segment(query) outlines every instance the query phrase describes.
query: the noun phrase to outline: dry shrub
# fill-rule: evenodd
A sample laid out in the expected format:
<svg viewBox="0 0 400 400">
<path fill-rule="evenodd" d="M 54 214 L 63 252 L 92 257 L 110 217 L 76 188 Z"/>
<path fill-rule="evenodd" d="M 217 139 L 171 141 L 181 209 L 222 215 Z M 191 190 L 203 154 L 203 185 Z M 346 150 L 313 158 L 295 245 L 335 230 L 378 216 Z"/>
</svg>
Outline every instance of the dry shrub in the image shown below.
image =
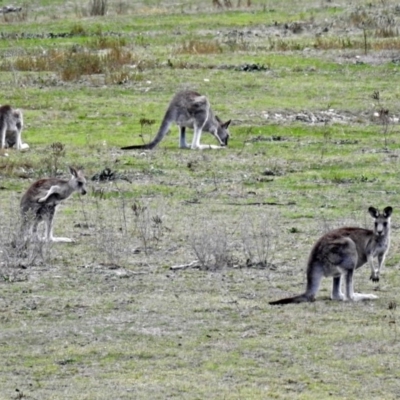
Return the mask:
<svg viewBox="0 0 400 400">
<path fill-rule="evenodd" d="M 272 262 L 275 248 L 274 241 L 275 234 L 271 227 L 270 219 L 267 215 L 262 215 L 252 219 L 247 216 L 244 216 L 240 223 L 241 231 L 241 235 L 243 251 L 246 259 L 246 266 L 250 267 L 265 268 L 275 268 Z M 270 218 L 276 220 L 276 216 Z"/>
<path fill-rule="evenodd" d="M 149 254 L 151 244 L 159 243 L 164 233 L 164 214 L 158 204 L 154 205 L 147 203 L 143 203 L 139 201 L 132 204 L 131 208 L 133 213 L 133 218 L 135 230 L 134 232 L 140 241 L 143 249 L 146 255 Z"/>
<path fill-rule="evenodd" d="M 216 54 L 224 52 L 221 44 L 216 41 L 212 40 L 207 41 L 195 40 L 190 40 L 185 42 L 176 49 L 176 54 Z"/>
<path fill-rule="evenodd" d="M 394 27 L 396 26 L 396 21 L 393 13 L 386 10 L 377 11 L 372 8 L 366 8 L 362 6 L 358 6 L 347 18 L 347 25 L 352 25 L 361 28 L 369 29 L 373 29 L 386 28 L 391 26 Z"/>
<path fill-rule="evenodd" d="M 1 207 L 0 212 L 0 281 L 5 281 L 12 282 L 17 280 L 26 279 L 23 271 L 30 266 L 48 262 L 52 253 L 52 244 L 42 240 L 33 240 L 29 237 L 25 237 L 21 233 L 21 217 L 19 211 L 19 199 L 14 196 L 10 200 L 9 207 Z M 43 237 L 43 224 L 39 226 L 38 234 Z"/>
<path fill-rule="evenodd" d="M 25 54 L 16 58 L 11 61 L 6 59 L 0 62 L 0 70 L 15 71 L 52 71 L 58 73 L 63 81 L 72 81 L 80 79 L 82 75 L 103 74 L 117 74 L 124 75 L 124 79 L 116 78 L 118 83 L 126 80 L 128 73 L 124 70 L 124 66 L 129 65 L 136 64 L 138 71 L 142 68 L 155 66 L 155 62 L 151 61 L 143 63 L 139 60 L 134 59 L 132 52 L 123 46 L 125 45 L 125 40 L 120 38 L 114 38 L 100 37 L 88 43 L 89 49 L 75 45 L 68 49 L 53 49 L 46 51 L 37 51 L 33 54 Z"/>
<path fill-rule="evenodd" d="M 118 264 L 133 253 L 132 244 L 132 237 L 128 230 L 129 222 L 127 219 L 126 204 L 123 194 L 115 199 L 112 199 L 108 196 L 115 190 L 115 186 L 105 186 L 101 184 L 93 188 L 92 196 L 89 201 L 94 201 L 94 207 L 87 207 L 89 211 L 86 216 L 89 226 L 94 233 L 95 238 L 92 242 L 96 253 L 96 261 L 100 263 L 107 263 Z"/>
<path fill-rule="evenodd" d="M 127 43 L 126 38 L 103 36 L 100 30 L 96 33 L 96 37 L 90 40 L 84 45 L 73 45 L 67 49 L 63 48 L 46 50 L 37 50 L 23 53 L 19 57 L 0 60 L 0 70 L 13 71 L 27 71 L 36 72 L 45 71 L 58 73 L 60 77 L 63 81 L 72 81 L 80 79 L 82 75 L 103 74 L 107 74 L 109 78 L 119 83 L 130 80 L 129 76 L 136 80 L 141 80 L 140 75 L 136 72 L 148 68 L 153 68 L 157 66 L 158 62 L 154 60 L 140 60 L 132 53 L 130 49 L 125 47 Z M 75 25 L 72 30 L 76 34 L 84 33 L 84 28 L 80 25 Z M 131 74 L 123 67 L 135 65 L 135 73 Z"/>
<path fill-rule="evenodd" d="M 357 42 L 347 37 L 345 38 L 338 38 L 334 37 L 330 38 L 317 37 L 313 45 L 314 48 L 323 50 L 338 49 L 361 48 L 365 47 L 362 41 Z"/>
<path fill-rule="evenodd" d="M 106 73 L 105 79 L 105 83 L 108 84 L 122 84 L 134 81 L 137 82 L 145 80 L 143 74 L 138 71 L 133 72 L 129 71 L 120 70 L 118 71 Z"/>
<path fill-rule="evenodd" d="M 252 1 L 250 0 L 246 0 L 246 5 L 247 7 L 251 7 L 252 3 Z M 241 0 L 238 0 L 237 3 L 237 7 L 241 7 L 242 5 L 242 4 Z"/>
<path fill-rule="evenodd" d="M 350 38 L 320 38 L 320 37 L 315 40 L 314 44 L 314 48 L 323 50 L 338 49 L 364 49 L 366 44 L 364 39 L 355 40 L 351 40 Z M 367 43 L 368 48 L 375 50 L 396 50 L 400 49 L 400 38 L 396 37 L 384 39 L 379 40 L 369 41 Z"/>
<path fill-rule="evenodd" d="M 372 23 L 369 15 L 366 11 L 365 9 L 359 8 L 351 12 L 351 13 L 348 18 L 348 22 L 352 25 L 355 26 L 359 26 Z"/>
<path fill-rule="evenodd" d="M 102 55 L 85 51 L 77 52 L 72 50 L 66 51 L 52 50 L 45 54 L 39 55 L 29 55 L 16 58 L 14 62 L 7 60 L 3 61 L 0 65 L 0 70 L 37 71 L 51 71 L 58 72 L 62 80 L 67 81 L 71 81 L 79 79 L 83 75 L 101 74 L 113 71 L 118 71 L 125 65 L 133 63 L 133 57 L 131 52 L 121 48 L 113 48 Z"/>
<path fill-rule="evenodd" d="M 55 177 L 59 175 L 61 171 L 61 163 L 66 154 L 66 150 L 64 145 L 59 142 L 55 142 L 48 146 L 45 153 L 46 155 L 42 160 L 40 171 L 40 176 L 44 175 L 46 176 Z"/>
<path fill-rule="evenodd" d="M 37 54 L 29 54 L 17 57 L 13 62 L 8 60 L 4 60 L 0 65 L 0 70 L 8 70 L 31 71 L 53 71 L 57 68 L 58 64 L 64 60 L 65 56 L 63 51 L 53 49 L 48 51 Z"/>
<path fill-rule="evenodd" d="M 92 16 L 102 16 L 106 15 L 108 6 L 108 1 L 106 0 L 91 0 L 89 3 L 89 15 Z"/>
<path fill-rule="evenodd" d="M 115 6 L 116 14 L 121 15 L 123 15 L 127 13 L 129 9 L 129 2 L 127 1 L 120 0 L 116 2 Z"/>
<path fill-rule="evenodd" d="M 381 40 L 372 42 L 370 45 L 373 50 L 399 50 L 400 48 L 400 38 L 390 38 L 392 39 Z"/>
<path fill-rule="evenodd" d="M 292 40 L 277 39 L 277 40 L 273 39 L 269 39 L 269 50 L 282 51 L 299 51 L 303 50 L 306 46 L 305 43 L 300 42 Z"/>
<path fill-rule="evenodd" d="M 95 38 L 88 42 L 88 47 L 95 50 L 104 49 L 116 49 L 121 50 L 123 46 L 126 46 L 127 42 L 126 38 L 118 37 L 103 36 L 99 36 Z"/>
<path fill-rule="evenodd" d="M 233 6 L 232 2 L 229 0 L 212 0 L 212 5 L 220 9 L 224 6 L 227 8 L 232 8 Z M 252 3 L 251 0 L 245 0 L 247 7 L 250 7 Z M 241 7 L 242 6 L 242 2 L 243 1 L 239 0 L 237 2 L 237 7 Z"/>
<path fill-rule="evenodd" d="M 226 227 L 221 224 L 217 224 L 213 221 L 206 220 L 202 220 L 194 226 L 189 235 L 189 244 L 200 265 L 200 268 L 204 270 L 216 270 L 233 265 L 232 264 L 232 257 L 228 242 L 228 237 Z"/>
<path fill-rule="evenodd" d="M 102 59 L 104 66 L 108 69 L 115 70 L 120 68 L 125 65 L 132 63 L 133 59 L 132 53 L 120 47 L 116 47 L 110 49 Z"/>
<path fill-rule="evenodd" d="M 41 56 L 34 56 L 29 55 L 25 56 L 21 56 L 16 58 L 14 62 L 8 61 L 10 60 L 5 60 L 1 63 L 0 68 L 1 70 L 12 71 L 10 70 L 29 71 L 48 71 L 52 69 L 50 66 L 50 61 L 47 57 Z"/>
<path fill-rule="evenodd" d="M 101 59 L 98 55 L 87 53 L 70 53 L 69 57 L 64 59 L 64 62 L 60 66 L 60 75 L 62 80 L 67 81 L 71 81 L 79 79 L 83 75 L 99 74 L 103 72 L 102 64 Z"/>
<path fill-rule="evenodd" d="M 83 26 L 82 24 L 78 23 L 76 24 L 74 24 L 71 29 L 70 34 L 74 36 L 83 36 L 87 35 L 87 31 L 86 30 Z"/>
<path fill-rule="evenodd" d="M 397 27 L 382 27 L 384 28 L 377 29 L 374 34 L 375 37 L 382 38 L 389 38 L 398 37 L 399 35 L 399 31 Z"/>
<path fill-rule="evenodd" d="M 3 18 L 4 23 L 13 23 L 18 22 L 27 21 L 29 12 L 28 2 L 25 2 L 19 11 L 14 12 L 4 13 L 2 14 Z"/>
<path fill-rule="evenodd" d="M 29 159 L 20 158 L 16 157 L 17 158 L 11 157 L 13 158 L 5 157 L 0 157 L 0 173 L 2 178 L 7 177 L 20 177 L 24 178 L 31 177 L 31 172 L 37 168 L 36 161 Z"/>
</svg>

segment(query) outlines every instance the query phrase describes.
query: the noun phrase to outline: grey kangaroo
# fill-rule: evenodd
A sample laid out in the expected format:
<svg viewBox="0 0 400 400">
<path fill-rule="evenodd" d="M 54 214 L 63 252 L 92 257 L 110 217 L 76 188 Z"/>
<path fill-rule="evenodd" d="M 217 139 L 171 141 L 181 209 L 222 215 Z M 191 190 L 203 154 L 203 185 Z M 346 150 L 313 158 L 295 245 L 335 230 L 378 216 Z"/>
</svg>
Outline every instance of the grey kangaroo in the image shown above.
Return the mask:
<svg viewBox="0 0 400 400">
<path fill-rule="evenodd" d="M 1 145 L 1 149 L 14 146 L 19 150 L 25 150 L 30 147 L 26 144 L 22 143 L 22 139 L 21 135 L 23 126 L 23 116 L 21 110 L 12 108 L 10 105 L 4 105 L 0 107 L 0 125 Z"/>
<path fill-rule="evenodd" d="M 30 186 L 21 199 L 20 206 L 22 217 L 22 233 L 24 238 L 30 236 L 37 237 L 37 227 L 41 222 L 45 222 L 46 226 L 46 232 L 45 241 L 60 242 L 73 242 L 73 240 L 63 237 L 53 237 L 53 222 L 57 206 L 64 200 L 68 198 L 73 192 L 78 192 L 85 196 L 86 192 L 86 179 L 81 171 L 70 167 L 71 177 L 69 180 L 65 180 L 57 178 L 47 178 L 41 179 L 35 182 Z"/>
<path fill-rule="evenodd" d="M 380 213 L 375 207 L 369 207 L 368 211 L 375 221 L 373 230 L 354 227 L 343 227 L 329 232 L 322 236 L 314 245 L 309 256 L 307 268 L 307 283 L 305 293 L 292 297 L 270 302 L 269 304 L 274 305 L 307 302 L 314 301 L 323 277 L 333 277 L 332 300 L 350 300 L 355 301 L 367 299 L 377 299 L 376 295 L 353 293 L 353 272 L 368 262 L 371 269 L 370 279 L 374 282 L 379 281 L 380 270 L 384 262 L 390 243 L 390 219 L 393 209 L 389 206 Z M 345 279 L 345 295 L 341 291 L 341 283 L 343 275 Z M 376 256 L 379 266 L 375 269 L 374 260 Z"/>
<path fill-rule="evenodd" d="M 202 149 L 218 149 L 228 145 L 228 140 L 230 135 L 228 130 L 231 120 L 224 123 L 216 116 L 214 115 L 207 97 L 196 92 L 192 91 L 180 91 L 174 96 L 169 105 L 156 136 L 150 143 L 146 144 L 123 147 L 122 150 L 139 149 L 153 149 L 161 142 L 166 135 L 172 123 L 176 123 L 179 127 L 180 131 L 179 148 Z M 200 145 L 201 134 L 204 131 L 211 133 L 217 140 L 220 145 Z M 186 143 L 186 128 L 194 129 L 194 134 L 191 146 Z"/>
</svg>

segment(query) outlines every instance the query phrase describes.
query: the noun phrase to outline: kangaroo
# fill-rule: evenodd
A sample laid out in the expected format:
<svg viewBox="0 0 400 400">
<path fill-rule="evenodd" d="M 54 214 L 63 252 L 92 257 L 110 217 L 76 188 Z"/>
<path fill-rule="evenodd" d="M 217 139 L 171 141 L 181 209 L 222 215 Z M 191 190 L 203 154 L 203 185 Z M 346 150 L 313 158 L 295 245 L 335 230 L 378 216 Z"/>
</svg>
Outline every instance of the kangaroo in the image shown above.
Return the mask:
<svg viewBox="0 0 400 400">
<path fill-rule="evenodd" d="M 122 150 L 139 149 L 154 149 L 163 139 L 166 135 L 172 123 L 176 123 L 180 129 L 179 147 L 185 149 L 219 149 L 228 145 L 228 140 L 230 135 L 228 130 L 231 120 L 224 123 L 216 116 L 214 115 L 207 97 L 196 92 L 192 91 L 180 91 L 171 100 L 156 136 L 150 143 L 146 144 L 123 147 Z M 203 130 L 210 133 L 217 139 L 219 146 L 211 145 L 201 145 L 200 141 Z M 186 143 L 186 128 L 194 129 L 194 134 L 191 146 Z"/>
<path fill-rule="evenodd" d="M 22 218 L 22 232 L 24 239 L 28 235 L 33 236 L 37 236 L 37 227 L 41 222 L 45 222 L 46 226 L 46 232 L 45 241 L 58 242 L 73 242 L 73 240 L 65 237 L 53 237 L 53 222 L 57 206 L 64 200 L 68 198 L 73 192 L 78 192 L 83 195 L 87 194 L 86 187 L 86 179 L 81 171 L 70 167 L 71 177 L 69 180 L 65 180 L 57 178 L 46 178 L 38 180 L 32 184 L 21 198 L 20 207 Z"/>
<path fill-rule="evenodd" d="M 14 109 L 9 105 L 0 106 L 0 123 L 1 145 L 1 149 L 8 147 L 12 147 L 15 145 L 18 150 L 26 150 L 30 147 L 26 143 L 22 143 L 22 135 L 21 135 L 23 127 L 23 116 L 22 111 L 18 109 Z"/>
<path fill-rule="evenodd" d="M 309 256 L 307 268 L 307 283 L 305 293 L 292 297 L 270 302 L 271 305 L 279 305 L 314 301 L 323 277 L 333 277 L 332 293 L 331 298 L 335 300 L 350 300 L 354 301 L 378 298 L 374 294 L 353 293 L 353 272 L 368 262 L 371 269 L 370 279 L 374 282 L 379 281 L 380 271 L 390 244 L 390 219 L 393 209 L 389 206 L 380 213 L 375 207 L 369 207 L 368 211 L 375 221 L 373 230 L 354 227 L 343 227 L 329 232 L 322 236 L 314 245 Z M 345 295 L 341 291 L 341 283 L 343 275 L 345 279 Z M 374 263 L 375 256 L 379 262 L 376 270 Z"/>
</svg>

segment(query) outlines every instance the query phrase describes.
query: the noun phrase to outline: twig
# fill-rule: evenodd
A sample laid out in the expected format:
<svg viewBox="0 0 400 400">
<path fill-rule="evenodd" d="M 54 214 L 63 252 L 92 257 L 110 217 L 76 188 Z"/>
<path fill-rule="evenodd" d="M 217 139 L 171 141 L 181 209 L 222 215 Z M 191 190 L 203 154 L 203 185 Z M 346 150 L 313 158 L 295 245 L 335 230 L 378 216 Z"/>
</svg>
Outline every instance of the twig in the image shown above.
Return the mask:
<svg viewBox="0 0 400 400">
<path fill-rule="evenodd" d="M 200 264 L 199 260 L 195 260 L 191 262 L 186 264 L 172 266 L 171 265 L 170 270 L 181 270 L 191 268 L 200 268 Z"/>
<path fill-rule="evenodd" d="M 272 205 L 283 206 L 294 205 L 297 203 L 293 201 L 292 201 L 287 203 L 271 202 L 256 202 L 244 203 L 232 202 L 224 203 L 228 205 L 239 206 L 253 206 Z"/>
</svg>

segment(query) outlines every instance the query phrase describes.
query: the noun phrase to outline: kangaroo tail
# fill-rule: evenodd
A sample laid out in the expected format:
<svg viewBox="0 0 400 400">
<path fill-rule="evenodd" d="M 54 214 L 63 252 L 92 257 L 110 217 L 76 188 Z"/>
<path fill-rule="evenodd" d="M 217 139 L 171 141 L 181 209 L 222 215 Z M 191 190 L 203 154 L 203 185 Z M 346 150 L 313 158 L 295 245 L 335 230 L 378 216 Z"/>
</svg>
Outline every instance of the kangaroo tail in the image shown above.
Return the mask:
<svg viewBox="0 0 400 400">
<path fill-rule="evenodd" d="M 139 145 L 135 145 L 123 147 L 120 149 L 122 150 L 141 149 L 152 149 L 156 146 L 151 146 L 151 143 L 147 144 Z"/>
<path fill-rule="evenodd" d="M 269 302 L 270 305 L 283 305 L 290 304 L 294 303 L 294 304 L 298 303 L 307 302 L 311 302 L 315 301 L 315 300 L 314 296 L 310 296 L 306 294 L 302 294 L 295 296 L 286 298 L 274 301 Z"/>
<path fill-rule="evenodd" d="M 155 137 L 150 143 L 141 145 L 135 145 L 123 147 L 121 148 L 122 150 L 139 149 L 154 149 L 162 140 L 166 135 L 167 134 L 169 129 L 172 122 L 169 118 L 168 112 L 167 112 Z"/>
</svg>

